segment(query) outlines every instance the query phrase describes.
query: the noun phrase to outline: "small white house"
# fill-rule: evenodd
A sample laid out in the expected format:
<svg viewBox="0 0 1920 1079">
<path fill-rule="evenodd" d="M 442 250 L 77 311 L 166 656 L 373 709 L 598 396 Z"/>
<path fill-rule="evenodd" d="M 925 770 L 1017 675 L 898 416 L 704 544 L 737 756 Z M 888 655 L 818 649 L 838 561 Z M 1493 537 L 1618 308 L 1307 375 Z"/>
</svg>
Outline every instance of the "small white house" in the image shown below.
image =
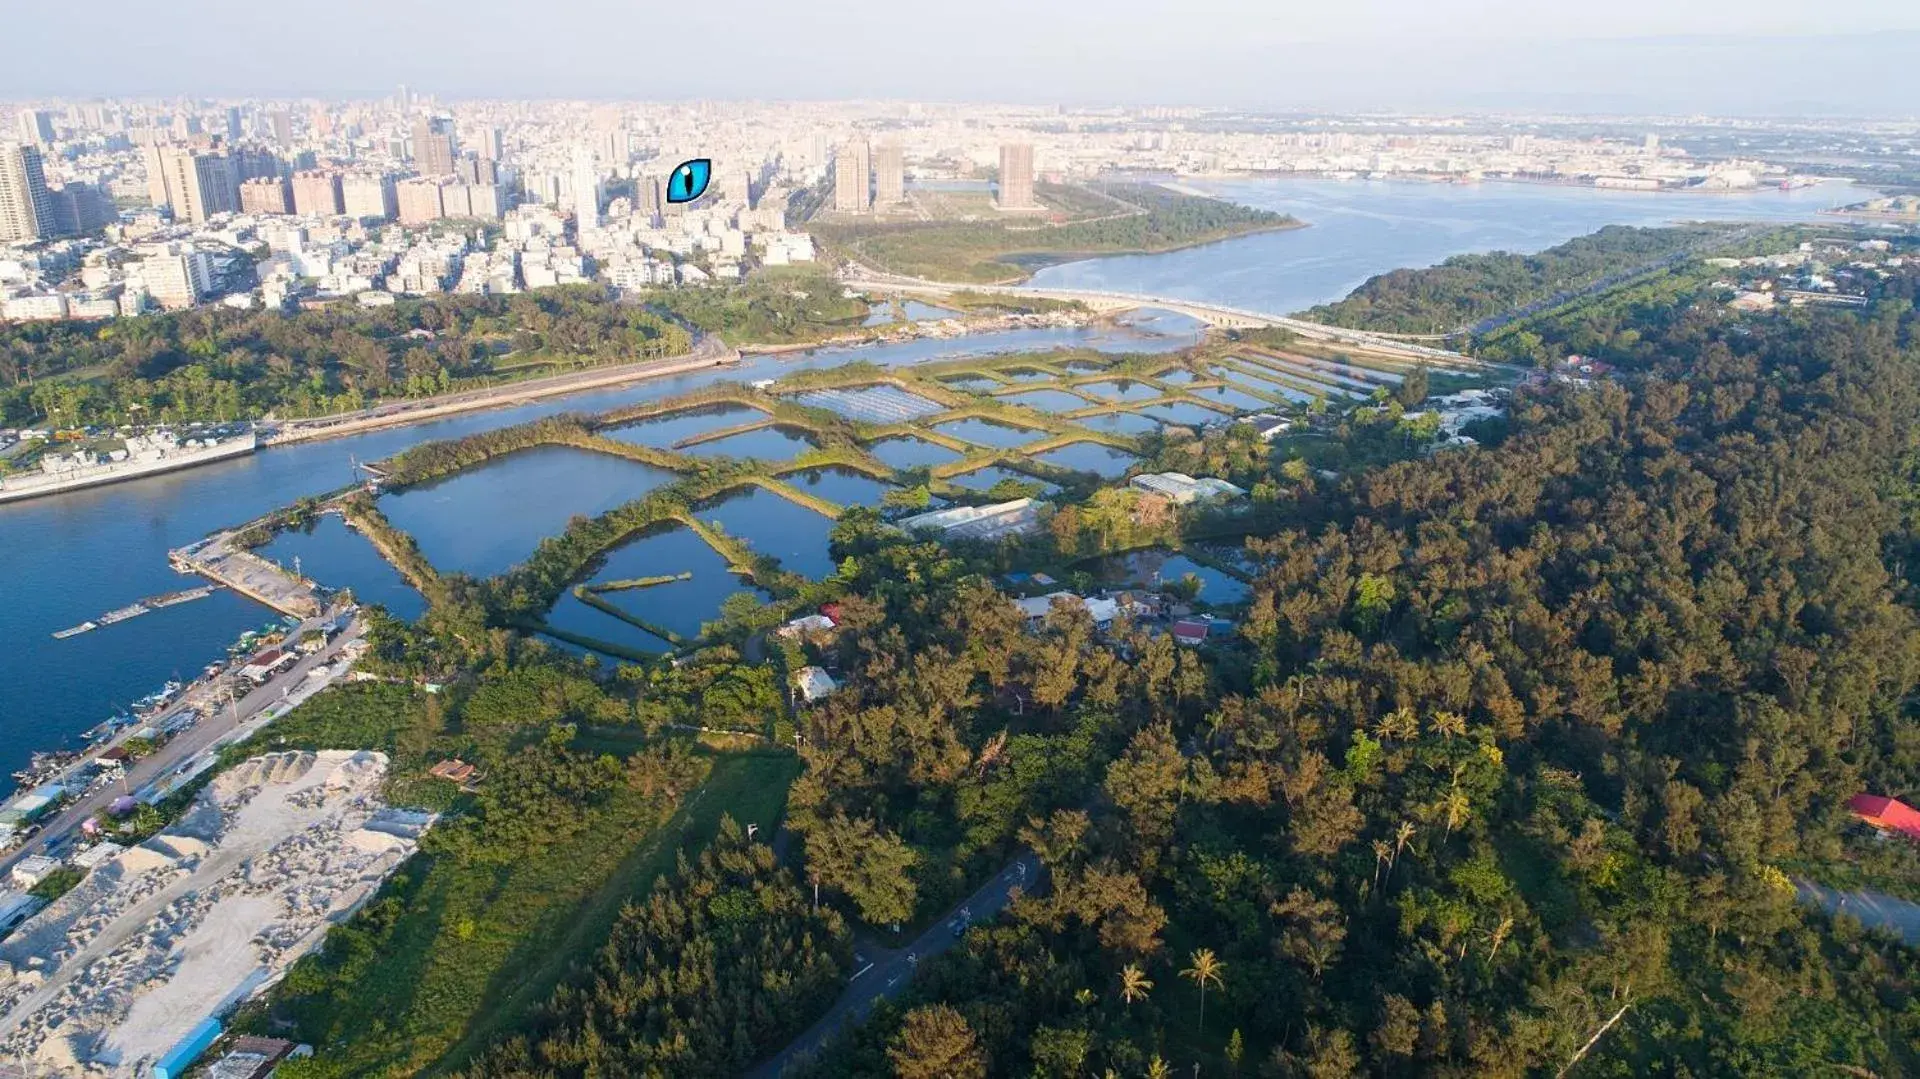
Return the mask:
<svg viewBox="0 0 1920 1079">
<path fill-rule="evenodd" d="M 833 678 L 822 668 L 815 666 L 807 666 L 795 674 L 796 687 L 806 703 L 810 704 L 815 703 L 833 694 L 839 687 Z"/>
</svg>

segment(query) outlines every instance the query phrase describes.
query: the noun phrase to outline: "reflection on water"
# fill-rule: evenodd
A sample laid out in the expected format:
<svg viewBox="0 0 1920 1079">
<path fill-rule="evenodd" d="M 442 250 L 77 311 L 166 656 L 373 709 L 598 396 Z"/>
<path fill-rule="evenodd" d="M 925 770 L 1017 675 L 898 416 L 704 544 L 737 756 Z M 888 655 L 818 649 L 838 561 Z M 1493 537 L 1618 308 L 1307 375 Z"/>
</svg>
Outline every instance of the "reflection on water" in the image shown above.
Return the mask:
<svg viewBox="0 0 1920 1079">
<path fill-rule="evenodd" d="M 893 486 L 859 472 L 839 467 L 830 467 L 788 473 L 780 477 L 782 481 L 804 492 L 844 506 L 878 506 Z"/>
<path fill-rule="evenodd" d="M 725 496 L 720 500 L 697 510 L 698 520 L 718 525 L 729 535 L 746 541 L 757 555 L 769 555 L 779 560 L 782 568 L 818 580 L 832 573 L 835 567 L 828 550 L 833 521 L 816 512 L 764 488 L 752 487 Z"/>
<path fill-rule="evenodd" d="M 481 577 L 500 574 L 527 557 L 542 538 L 562 532 L 575 515 L 593 516 L 638 498 L 675 478 L 672 473 L 633 461 L 569 447 L 544 446 L 518 452 L 436 482 L 382 497 L 379 507 L 396 526 L 412 535 L 431 564 L 442 573 L 459 572 Z"/>
<path fill-rule="evenodd" d="M 1095 473 L 1103 478 L 1112 479 L 1124 474 L 1139 459 L 1134 455 L 1096 442 L 1083 441 L 1072 443 L 1035 455 L 1035 459 L 1050 464 L 1079 471 Z"/>
</svg>

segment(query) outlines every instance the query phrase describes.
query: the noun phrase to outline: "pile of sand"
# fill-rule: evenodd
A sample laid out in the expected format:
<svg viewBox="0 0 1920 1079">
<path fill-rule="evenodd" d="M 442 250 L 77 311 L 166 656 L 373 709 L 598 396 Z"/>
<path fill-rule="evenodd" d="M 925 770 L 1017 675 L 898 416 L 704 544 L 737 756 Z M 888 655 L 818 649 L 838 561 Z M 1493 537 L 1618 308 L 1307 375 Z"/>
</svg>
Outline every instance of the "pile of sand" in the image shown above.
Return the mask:
<svg viewBox="0 0 1920 1079">
<path fill-rule="evenodd" d="M 24 975 L 0 989 L 0 1058 L 32 1059 L 63 1074 L 135 1075 L 185 1036 L 199 1020 L 222 1013 L 280 977 L 292 962 L 317 944 L 328 928 L 363 903 L 414 849 L 434 816 L 389 810 L 377 796 L 388 763 L 382 753 L 294 752 L 256 757 L 216 777 L 175 827 L 106 864 L 66 898 L 32 920 L 0 951 Z"/>
</svg>

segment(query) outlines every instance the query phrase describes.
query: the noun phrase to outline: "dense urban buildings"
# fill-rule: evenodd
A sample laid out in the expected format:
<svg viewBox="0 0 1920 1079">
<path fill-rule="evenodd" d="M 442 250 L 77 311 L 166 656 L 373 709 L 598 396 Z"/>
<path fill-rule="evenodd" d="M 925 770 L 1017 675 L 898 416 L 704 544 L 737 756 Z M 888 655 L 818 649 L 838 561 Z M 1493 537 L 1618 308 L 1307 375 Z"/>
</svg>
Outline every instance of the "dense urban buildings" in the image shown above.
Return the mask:
<svg viewBox="0 0 1920 1079">
<path fill-rule="evenodd" d="M 340 174 L 321 170 L 306 170 L 295 174 L 292 179 L 292 199 L 294 212 L 303 216 L 333 216 L 343 213 Z"/>
<path fill-rule="evenodd" d="M 1004 210 L 1030 209 L 1037 206 L 1034 194 L 1033 147 L 1031 143 L 1002 144 L 999 153 L 999 180 L 998 207 Z"/>
</svg>

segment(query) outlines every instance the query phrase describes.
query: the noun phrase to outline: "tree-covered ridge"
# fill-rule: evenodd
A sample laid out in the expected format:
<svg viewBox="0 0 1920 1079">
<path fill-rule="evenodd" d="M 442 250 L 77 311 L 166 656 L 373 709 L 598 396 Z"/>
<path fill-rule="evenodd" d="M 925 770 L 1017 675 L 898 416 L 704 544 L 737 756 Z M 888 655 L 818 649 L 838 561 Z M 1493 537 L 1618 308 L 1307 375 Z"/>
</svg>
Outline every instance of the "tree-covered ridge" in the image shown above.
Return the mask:
<svg viewBox="0 0 1920 1079">
<path fill-rule="evenodd" d="M 1339 302 L 1314 307 L 1303 315 L 1307 320 L 1381 332 L 1428 334 L 1468 330 L 1483 321 L 1607 279 L 1612 275 L 1648 267 L 1730 234 L 1728 226 L 1687 226 L 1656 229 L 1612 225 L 1530 256 L 1503 252 L 1455 256 L 1429 269 L 1397 269 L 1371 278 Z"/>
<path fill-rule="evenodd" d="M 1033 267 L 1090 255 L 1161 251 L 1215 241 L 1251 232 L 1298 226 L 1292 217 L 1213 198 L 1184 194 L 1153 184 L 1104 183 L 1101 190 L 1117 202 L 1102 200 L 1102 216 L 1056 224 L 1032 216 L 1010 215 L 1004 220 L 895 223 L 859 221 L 812 222 L 809 231 L 835 251 L 883 271 L 943 281 L 997 283 L 1022 280 Z M 1044 200 L 1071 198 L 1075 204 L 1091 201 L 1074 188 L 1042 183 L 1036 189 Z"/>
<path fill-rule="evenodd" d="M 369 309 L 345 302 L 290 314 L 213 306 L 104 323 L 58 322 L 0 323 L 0 424 L 25 424 L 51 418 L 58 424 L 239 419 L 266 415 L 301 416 L 353 410 L 394 398 L 422 396 L 530 370 L 547 374 L 555 364 L 626 361 L 684 353 L 692 342 L 687 330 L 643 305 L 615 303 L 601 288 L 580 286 L 501 296 L 444 295 Z"/>
<path fill-rule="evenodd" d="M 535 1021 L 533 1033 L 508 1040 L 465 1071 L 468 1076 L 731 1076 L 802 1028 L 837 995 L 851 962 L 850 932 L 831 906 L 812 910 L 809 897 L 789 871 L 776 866 L 772 849 L 746 838 L 739 827 L 727 819 L 715 841 L 693 861 L 682 860 L 670 886 L 657 886 L 643 903 L 627 907 L 584 978 L 560 990 Z"/>
<path fill-rule="evenodd" d="M 814 1074 L 882 1076 L 945 1060 L 961 1074 L 1151 1075 L 1198 1060 L 1205 1075 L 1553 1075 L 1579 1058 L 1574 1075 L 1816 1074 L 1837 1064 L 1885 1076 L 1920 1071 L 1920 966 L 1909 951 L 1799 905 L 1787 869 L 1839 858 L 1856 835 L 1842 803 L 1858 789 L 1909 790 L 1920 780 L 1920 747 L 1909 709 L 1920 671 L 1920 624 L 1905 573 L 1915 538 L 1911 489 L 1920 389 L 1920 320 L 1907 300 L 1861 314 L 1806 313 L 1713 328 L 1679 321 L 1622 384 L 1525 392 L 1501 445 L 1392 464 L 1299 503 L 1300 523 L 1249 545 L 1261 570 L 1239 647 L 1194 668 L 1139 641 L 1114 675 L 1065 611 L 1037 638 L 996 625 L 991 604 L 906 546 L 864 552 L 865 584 L 888 617 L 855 618 L 855 693 L 822 713 L 793 805 L 810 856 L 864 843 L 890 857 L 923 892 L 941 885 L 980 822 L 984 841 L 1012 826 L 1048 867 L 1051 886 L 926 970 L 900 1009 L 885 1009 Z M 853 873 L 837 890 L 883 917 L 900 897 Z M 999 688 L 1028 691 L 1017 717 Z"/>
</svg>

